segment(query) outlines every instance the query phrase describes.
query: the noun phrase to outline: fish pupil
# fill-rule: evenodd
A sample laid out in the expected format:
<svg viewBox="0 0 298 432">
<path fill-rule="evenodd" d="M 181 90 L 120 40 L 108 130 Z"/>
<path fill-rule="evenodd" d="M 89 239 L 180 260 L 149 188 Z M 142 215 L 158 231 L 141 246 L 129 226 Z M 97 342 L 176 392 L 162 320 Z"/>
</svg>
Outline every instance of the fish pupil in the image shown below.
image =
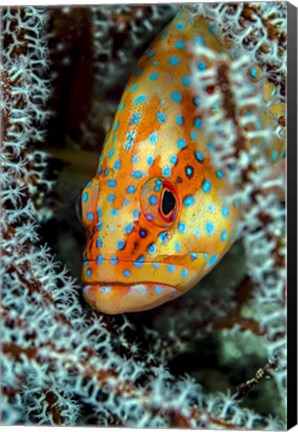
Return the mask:
<svg viewBox="0 0 298 432">
<path fill-rule="evenodd" d="M 170 212 L 174 209 L 176 202 L 174 195 L 168 190 L 166 190 L 163 195 L 162 204 L 162 210 L 163 214 L 167 216 Z"/>
</svg>

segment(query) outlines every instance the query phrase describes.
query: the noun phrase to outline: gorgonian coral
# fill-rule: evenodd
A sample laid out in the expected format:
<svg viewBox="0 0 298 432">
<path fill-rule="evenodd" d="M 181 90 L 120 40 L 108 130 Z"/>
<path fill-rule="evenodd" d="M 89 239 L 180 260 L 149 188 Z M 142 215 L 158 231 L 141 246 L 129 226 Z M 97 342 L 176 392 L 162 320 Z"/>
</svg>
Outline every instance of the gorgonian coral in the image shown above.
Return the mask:
<svg viewBox="0 0 298 432">
<path fill-rule="evenodd" d="M 47 199 L 54 182 L 48 178 L 48 157 L 41 145 L 47 143 L 47 122 L 49 115 L 46 105 L 55 89 L 55 72 L 68 66 L 57 59 L 57 51 L 48 49 L 57 31 L 56 11 L 39 8 L 2 9 L 2 79 L 1 214 L 2 349 L 1 364 L 1 420 L 3 424 L 112 425 L 147 427 L 236 428 L 277 430 L 284 427 L 285 375 L 286 371 L 285 312 L 284 207 L 275 191 L 283 188 L 283 178 L 269 173 L 264 153 L 272 157 L 274 143 L 284 139 L 285 21 L 285 3 L 252 3 L 227 5 L 219 4 L 199 4 L 189 9 L 189 15 L 207 18 L 226 47 L 226 56 L 204 50 L 213 66 L 205 72 L 194 71 L 198 95 L 204 100 L 207 124 L 206 132 L 218 149 L 213 163 L 222 168 L 233 187 L 243 216 L 240 225 L 244 246 L 237 244 L 219 266 L 195 289 L 182 299 L 146 314 L 113 318 L 92 311 L 82 302 L 78 283 L 53 256 L 53 252 L 44 244 L 36 223 L 53 218 L 53 212 L 48 210 Z M 135 63 L 138 51 L 172 15 L 175 8 L 113 6 L 79 11 L 63 10 L 64 20 L 70 15 L 92 24 L 86 49 L 92 52 L 91 67 L 96 96 L 85 106 L 97 106 L 104 114 L 107 102 L 110 108 L 103 117 L 108 125 L 116 103 L 109 93 L 122 74 L 126 77 Z M 267 375 L 274 376 L 261 395 L 278 388 L 273 407 L 260 403 L 253 405 L 246 395 L 253 386 L 265 387 L 260 381 Z M 82 121 L 84 131 L 92 133 L 90 122 Z M 217 111 L 209 111 L 216 103 Z M 259 147 L 261 139 L 266 149 Z"/>
</svg>

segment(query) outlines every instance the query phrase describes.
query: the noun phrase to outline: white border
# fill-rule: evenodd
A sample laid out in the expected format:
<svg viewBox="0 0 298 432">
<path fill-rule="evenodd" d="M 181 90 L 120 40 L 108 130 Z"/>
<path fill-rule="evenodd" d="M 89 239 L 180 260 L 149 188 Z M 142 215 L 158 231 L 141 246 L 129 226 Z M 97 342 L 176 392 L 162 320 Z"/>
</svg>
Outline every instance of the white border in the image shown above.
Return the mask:
<svg viewBox="0 0 298 432">
<path fill-rule="evenodd" d="M 79 5 L 83 6 L 109 4 L 155 4 L 162 3 L 160 4 L 175 3 L 197 3 L 190 0 L 177 1 L 161 0 L 131 0 L 127 1 L 119 0 L 88 0 L 85 4 L 80 0 L 57 0 L 49 2 L 50 1 L 36 0 L 7 0 L 5 1 L 1 0 L 1 4 L 0 7 L 7 6 L 25 6 L 29 5 L 36 6 L 44 6 L 51 7 L 63 5 Z M 110 432 L 134 432 L 139 430 L 143 430 L 146 432 L 157 432 L 157 429 L 148 428 L 144 429 L 132 428 L 114 428 L 110 427 L 106 428 L 85 426 L 87 427 L 67 427 L 27 426 L 0 426 L 0 431 L 9 432 L 29 431 L 36 432 L 55 432 L 56 430 L 60 430 L 64 432 L 96 432 L 101 431 Z M 163 429 L 160 431 L 169 431 L 190 432 L 192 429 Z M 298 0 L 292 0 L 289 2 L 298 8 Z M 211 3 L 216 1 L 205 0 L 201 0 L 198 2 Z M 290 430 L 294 432 L 298 432 L 298 426 L 295 426 Z M 226 0 L 221 3 L 229 3 L 234 0 Z M 261 0 L 266 2 L 279 1 L 277 0 Z M 243 432 L 243 430 L 235 430 L 234 428 L 233 432 Z M 248 3 L 252 0 L 241 0 Z M 206 430 L 212 432 L 212 429 Z"/>
</svg>

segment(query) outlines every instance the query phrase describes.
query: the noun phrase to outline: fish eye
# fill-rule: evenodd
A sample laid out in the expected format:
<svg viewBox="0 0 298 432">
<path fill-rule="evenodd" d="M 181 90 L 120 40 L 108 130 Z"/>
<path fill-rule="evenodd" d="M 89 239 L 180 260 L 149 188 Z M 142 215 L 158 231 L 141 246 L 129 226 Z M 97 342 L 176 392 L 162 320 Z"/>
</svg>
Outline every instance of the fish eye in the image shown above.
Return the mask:
<svg viewBox="0 0 298 432">
<path fill-rule="evenodd" d="M 146 219 L 154 225 L 161 227 L 167 227 L 172 225 L 175 221 L 178 213 L 179 201 L 175 187 L 166 179 L 162 178 L 150 178 L 143 186 L 141 192 L 141 209 Z"/>
</svg>

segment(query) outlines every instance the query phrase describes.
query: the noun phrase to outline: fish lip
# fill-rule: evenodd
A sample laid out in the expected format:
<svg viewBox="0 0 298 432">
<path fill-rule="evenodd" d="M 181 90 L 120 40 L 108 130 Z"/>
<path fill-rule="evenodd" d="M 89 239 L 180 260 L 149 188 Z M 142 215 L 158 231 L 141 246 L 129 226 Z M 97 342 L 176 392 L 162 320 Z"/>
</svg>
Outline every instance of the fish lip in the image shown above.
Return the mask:
<svg viewBox="0 0 298 432">
<path fill-rule="evenodd" d="M 113 264 L 115 265 L 123 263 L 136 264 L 142 264 L 151 263 L 149 264 L 155 263 L 153 264 L 168 265 L 173 263 L 167 262 L 157 261 L 151 260 L 153 261 L 148 260 L 144 261 L 138 261 L 124 260 L 122 259 Z M 209 256 L 210 255 L 205 252 L 201 251 L 190 251 L 185 254 L 179 255 L 174 255 L 174 257 L 178 257 L 180 258 L 189 256 L 191 254 L 203 255 L 206 254 L 208 258 Z M 88 259 L 83 261 L 83 265 L 90 263 L 97 263 L 97 260 Z M 112 258 L 102 258 L 102 261 L 109 262 L 112 264 L 111 262 Z M 174 265 L 180 265 L 175 263 L 174 263 Z"/>
<path fill-rule="evenodd" d="M 118 284 L 90 284 L 85 286 L 83 290 L 83 296 L 86 302 L 92 307 L 103 313 L 113 315 L 134 312 L 140 312 L 152 309 L 180 296 L 182 293 L 175 289 L 175 287 L 163 284 L 152 284 L 140 283 L 132 285 L 129 284 L 123 287 Z"/>
<path fill-rule="evenodd" d="M 128 283 L 119 282 L 115 281 L 108 281 L 102 282 L 94 281 L 86 282 L 88 281 L 83 281 L 83 291 L 85 291 L 89 287 L 93 287 L 97 286 L 102 288 L 106 287 L 110 287 L 110 288 L 114 286 L 120 287 L 124 289 L 137 287 L 143 285 L 150 289 L 152 292 L 154 289 L 154 287 L 159 286 L 163 286 L 171 289 L 181 293 L 183 292 L 176 286 L 162 282 L 153 282 L 149 280 L 140 281 L 136 281 Z"/>
<path fill-rule="evenodd" d="M 138 286 L 145 285 L 148 287 L 150 285 L 154 286 L 157 285 L 162 285 L 176 290 L 178 289 L 174 286 L 163 282 L 159 284 L 158 283 L 154 283 L 151 281 L 143 280 L 145 281 L 139 282 L 138 281 L 129 283 L 117 282 L 114 281 L 110 282 L 109 281 L 103 282 L 92 282 L 84 283 L 84 286 L 97 286 L 104 287 L 110 285 L 110 286 L 114 286 L 116 285 L 124 288 L 129 287 L 133 287 Z"/>
<path fill-rule="evenodd" d="M 95 260 L 85 260 L 82 272 L 82 280 L 85 285 L 120 285 L 124 287 L 141 284 L 165 284 L 180 292 L 185 290 L 192 285 L 197 276 L 197 266 L 205 267 L 205 261 L 207 264 L 207 258 L 202 256 L 205 252 L 192 252 L 196 255 L 193 260 L 186 263 L 175 262 L 151 261 L 129 261 L 119 260 L 118 262 L 112 261 L 111 263 L 112 258 L 101 258 L 100 264 Z M 190 251 L 184 256 L 190 257 Z M 183 258 L 184 254 L 179 257 Z"/>
</svg>

